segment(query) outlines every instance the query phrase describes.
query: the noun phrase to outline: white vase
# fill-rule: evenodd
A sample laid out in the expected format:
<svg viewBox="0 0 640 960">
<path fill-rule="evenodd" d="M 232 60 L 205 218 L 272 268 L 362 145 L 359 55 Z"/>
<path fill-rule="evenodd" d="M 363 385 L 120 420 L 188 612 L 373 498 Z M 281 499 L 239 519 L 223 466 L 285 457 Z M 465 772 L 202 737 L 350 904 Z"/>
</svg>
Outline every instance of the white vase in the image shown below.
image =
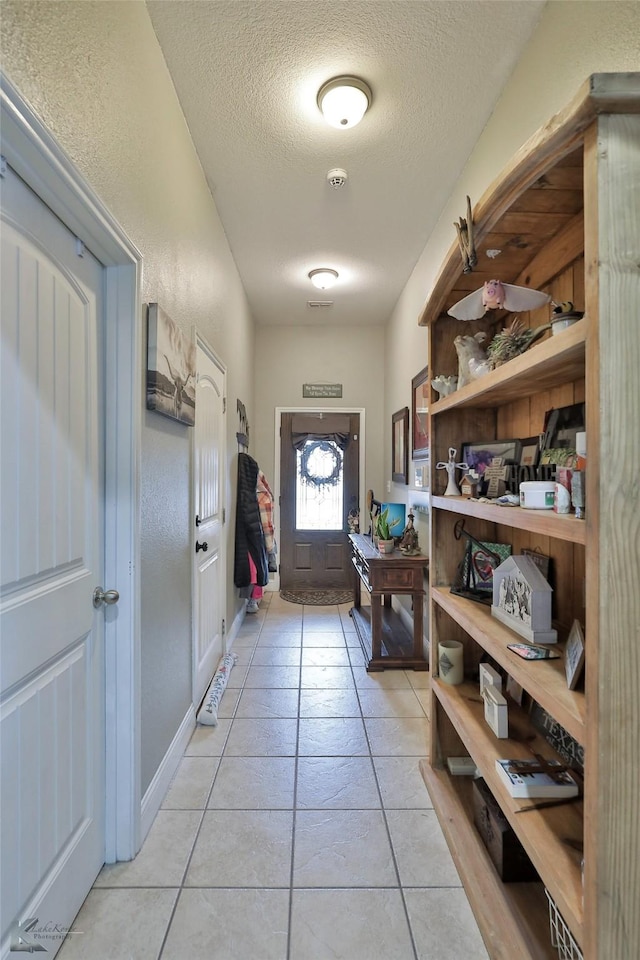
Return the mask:
<svg viewBox="0 0 640 960">
<path fill-rule="evenodd" d="M 463 682 L 464 676 L 464 665 L 463 661 L 464 649 L 462 642 L 453 640 L 448 641 L 441 641 L 438 646 L 438 655 L 439 679 L 445 683 L 452 685 L 457 685 Z"/>
</svg>

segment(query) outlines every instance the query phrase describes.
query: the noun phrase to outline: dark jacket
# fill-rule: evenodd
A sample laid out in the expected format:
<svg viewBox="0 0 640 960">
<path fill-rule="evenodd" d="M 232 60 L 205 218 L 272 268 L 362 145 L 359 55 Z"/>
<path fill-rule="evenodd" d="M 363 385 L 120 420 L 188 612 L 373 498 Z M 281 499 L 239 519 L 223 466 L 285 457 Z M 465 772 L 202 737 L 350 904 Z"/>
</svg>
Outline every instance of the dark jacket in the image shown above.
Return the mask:
<svg viewBox="0 0 640 960">
<path fill-rule="evenodd" d="M 252 583 L 249 564 L 249 553 L 257 569 L 257 585 L 264 586 L 268 583 L 268 563 L 257 495 L 257 481 L 259 470 L 257 462 L 247 453 L 238 453 L 238 481 L 236 515 L 234 577 L 234 584 L 240 588 L 248 586 Z"/>
</svg>

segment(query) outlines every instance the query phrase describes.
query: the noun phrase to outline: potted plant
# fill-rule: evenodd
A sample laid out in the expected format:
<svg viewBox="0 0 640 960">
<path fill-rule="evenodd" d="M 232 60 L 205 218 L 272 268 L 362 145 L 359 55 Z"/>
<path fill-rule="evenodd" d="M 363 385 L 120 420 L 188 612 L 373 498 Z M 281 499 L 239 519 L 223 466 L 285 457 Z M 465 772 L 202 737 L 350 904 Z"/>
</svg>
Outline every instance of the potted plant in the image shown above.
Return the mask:
<svg viewBox="0 0 640 960">
<path fill-rule="evenodd" d="M 378 541 L 378 548 L 381 553 L 392 553 L 395 547 L 395 541 L 391 535 L 388 522 L 388 508 L 378 514 L 377 519 L 376 526 Z"/>
</svg>

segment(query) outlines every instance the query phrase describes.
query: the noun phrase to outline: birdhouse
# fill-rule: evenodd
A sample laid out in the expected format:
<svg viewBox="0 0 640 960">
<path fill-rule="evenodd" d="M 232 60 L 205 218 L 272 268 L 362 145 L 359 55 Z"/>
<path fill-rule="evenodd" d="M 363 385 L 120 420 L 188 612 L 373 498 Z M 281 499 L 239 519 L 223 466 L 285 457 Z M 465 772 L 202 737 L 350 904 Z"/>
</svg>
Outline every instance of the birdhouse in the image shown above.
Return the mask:
<svg viewBox="0 0 640 960">
<path fill-rule="evenodd" d="M 468 474 L 463 477 L 463 478 L 460 484 L 460 488 L 462 496 L 473 497 L 477 497 L 478 479 Z"/>
<path fill-rule="evenodd" d="M 557 631 L 551 627 L 551 609 L 552 589 L 534 562 L 527 556 L 516 555 L 508 558 L 495 569 L 493 575 L 493 602 L 491 608 L 491 614 L 526 640 L 532 643 L 557 643 Z"/>
</svg>

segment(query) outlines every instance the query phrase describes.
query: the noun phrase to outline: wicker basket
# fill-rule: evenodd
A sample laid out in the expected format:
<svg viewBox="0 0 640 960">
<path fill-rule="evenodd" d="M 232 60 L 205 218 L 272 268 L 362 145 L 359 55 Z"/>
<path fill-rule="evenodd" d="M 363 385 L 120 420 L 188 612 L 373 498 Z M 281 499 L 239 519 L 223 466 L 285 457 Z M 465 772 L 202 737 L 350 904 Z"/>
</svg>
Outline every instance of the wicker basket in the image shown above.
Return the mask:
<svg viewBox="0 0 640 960">
<path fill-rule="evenodd" d="M 558 952 L 560 960 L 583 960 L 583 954 L 570 931 L 549 892 L 545 890 L 549 905 L 550 932 L 552 945 Z"/>
</svg>

